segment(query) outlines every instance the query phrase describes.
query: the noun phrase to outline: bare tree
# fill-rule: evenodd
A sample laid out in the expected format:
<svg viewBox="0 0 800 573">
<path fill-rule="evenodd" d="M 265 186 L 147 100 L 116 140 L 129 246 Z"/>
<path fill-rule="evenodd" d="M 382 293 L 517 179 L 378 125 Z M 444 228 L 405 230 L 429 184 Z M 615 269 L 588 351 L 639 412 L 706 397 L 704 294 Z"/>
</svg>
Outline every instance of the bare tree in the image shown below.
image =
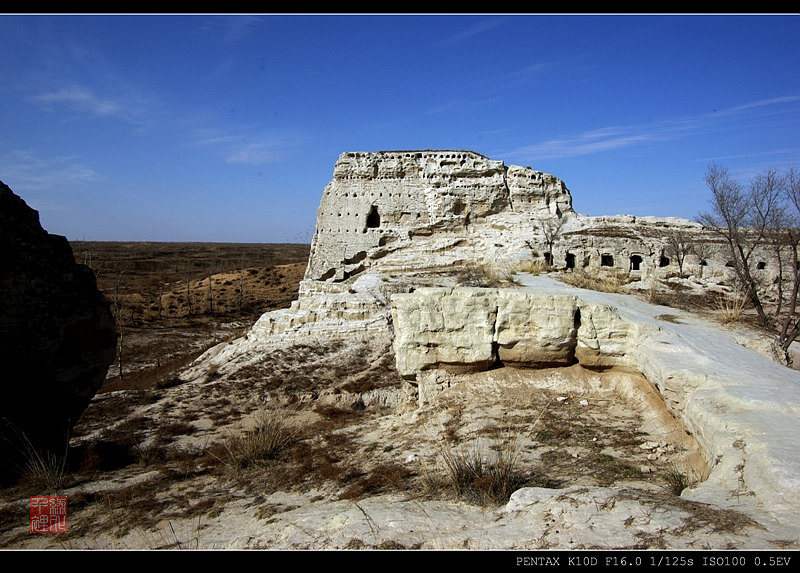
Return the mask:
<svg viewBox="0 0 800 573">
<path fill-rule="evenodd" d="M 207 276 L 207 290 L 208 310 L 208 314 L 213 315 L 214 314 L 213 291 L 212 279 L 212 275 Z"/>
<path fill-rule="evenodd" d="M 545 255 L 549 266 L 553 266 L 554 262 L 554 257 L 553 252 L 555 243 L 560 239 L 565 221 L 564 217 L 548 217 L 546 218 L 538 217 L 533 227 L 543 235 L 547 247 L 547 251 Z"/>
<path fill-rule="evenodd" d="M 242 256 L 240 260 L 239 283 L 237 304 L 239 315 L 241 315 L 243 311 L 244 302 L 245 272 L 245 266 L 244 256 Z"/>
<path fill-rule="evenodd" d="M 193 313 L 192 303 L 191 288 L 191 275 L 190 270 L 187 269 L 186 274 L 186 286 L 187 308 L 187 317 L 191 317 Z"/>
<path fill-rule="evenodd" d="M 707 226 L 723 237 L 728 247 L 737 278 L 747 298 L 756 310 L 760 320 L 765 327 L 770 327 L 770 321 L 763 307 L 756 282 L 751 269 L 751 259 L 754 251 L 764 238 L 765 226 L 763 221 L 757 221 L 753 214 L 768 209 L 759 198 L 754 197 L 753 188 L 749 194 L 740 183 L 730 177 L 726 169 L 713 163 L 706 172 L 705 181 L 712 193 L 710 203 L 711 211 L 702 213 L 698 217 L 699 222 Z"/>
<path fill-rule="evenodd" d="M 787 308 L 781 324 L 778 340 L 786 355 L 787 361 L 789 357 L 788 352 L 789 347 L 797 338 L 800 333 L 800 318 L 797 313 L 798 309 L 798 297 L 800 293 L 800 235 L 800 174 L 794 169 L 790 169 L 786 174 L 783 180 L 784 195 L 786 200 L 786 209 L 783 220 L 784 224 L 782 236 L 784 240 L 784 250 L 788 251 L 789 265 L 792 278 L 791 287 L 787 302 Z"/>
<path fill-rule="evenodd" d="M 166 272 L 159 272 L 156 277 L 158 289 L 157 301 L 158 313 L 158 318 L 161 319 L 163 318 L 163 305 L 164 287 L 167 280 L 167 276 Z"/>
<path fill-rule="evenodd" d="M 214 304 L 213 281 L 213 276 L 217 273 L 220 266 L 220 262 L 218 258 L 215 258 L 213 264 L 209 265 L 208 270 L 209 275 L 207 279 L 207 290 L 208 310 L 208 314 L 214 315 Z"/>
<path fill-rule="evenodd" d="M 754 180 L 754 184 L 764 195 L 776 194 L 780 197 L 775 206 L 770 212 L 763 215 L 766 223 L 765 228 L 765 240 L 773 254 L 777 269 L 777 275 L 773 283 L 777 293 L 773 319 L 778 321 L 783 310 L 784 292 L 784 268 L 788 262 L 787 258 L 786 247 L 791 245 L 790 228 L 797 225 L 792 220 L 791 206 L 785 185 L 787 181 L 780 178 L 776 171 L 770 170 L 757 176 Z"/>
<path fill-rule="evenodd" d="M 789 362 L 788 348 L 800 333 L 800 318 L 798 314 L 798 297 L 800 291 L 800 176 L 793 168 L 783 175 L 772 169 L 758 174 L 747 189 L 731 178 L 723 167 L 712 165 L 707 170 L 705 179 L 712 193 L 711 211 L 700 215 L 697 220 L 722 236 L 727 244 L 739 284 L 754 307 L 763 326 L 771 331 L 777 331 L 777 342 Z M 775 281 L 770 285 L 761 284 L 754 272 L 753 256 L 760 248 L 772 251 L 777 268 Z M 764 298 L 766 290 L 774 287 L 776 294 L 775 310 L 769 314 L 765 309 Z M 788 290 L 784 287 L 788 279 L 790 283 Z"/>
<path fill-rule="evenodd" d="M 665 253 L 670 257 L 674 258 L 678 265 L 680 278 L 684 278 L 684 266 L 687 256 L 695 253 L 695 247 L 694 240 L 686 233 L 678 229 L 668 233 L 666 240 Z"/>
<path fill-rule="evenodd" d="M 700 276 L 703 277 L 703 268 L 707 265 L 707 261 L 713 254 L 715 250 L 711 244 L 704 242 L 695 242 L 693 246 L 693 253 L 697 259 L 700 266 Z"/>
</svg>

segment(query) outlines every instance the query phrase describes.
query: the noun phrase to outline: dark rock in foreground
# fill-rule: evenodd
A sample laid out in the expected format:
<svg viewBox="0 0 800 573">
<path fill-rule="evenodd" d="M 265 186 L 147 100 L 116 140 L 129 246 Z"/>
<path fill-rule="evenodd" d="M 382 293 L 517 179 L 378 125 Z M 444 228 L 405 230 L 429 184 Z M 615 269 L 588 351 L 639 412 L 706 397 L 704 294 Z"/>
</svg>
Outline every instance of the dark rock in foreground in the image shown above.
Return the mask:
<svg viewBox="0 0 800 573">
<path fill-rule="evenodd" d="M 70 246 L 65 237 L 49 234 L 41 227 L 38 214 L 0 181 L 0 353 L 0 363 L 3 369 L 0 406 L 0 480 L 8 483 L 20 470 L 27 444 L 43 453 L 49 451 L 63 456 L 72 428 L 104 380 L 116 349 L 116 328 L 108 303 L 97 288 L 95 276 L 88 267 L 76 263 Z"/>
</svg>

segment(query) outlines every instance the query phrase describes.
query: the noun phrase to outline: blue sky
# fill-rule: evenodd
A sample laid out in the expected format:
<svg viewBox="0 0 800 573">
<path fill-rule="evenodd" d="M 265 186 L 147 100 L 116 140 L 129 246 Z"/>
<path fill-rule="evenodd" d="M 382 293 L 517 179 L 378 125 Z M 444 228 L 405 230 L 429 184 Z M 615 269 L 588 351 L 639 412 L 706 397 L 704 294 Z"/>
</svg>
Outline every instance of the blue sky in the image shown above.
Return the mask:
<svg viewBox="0 0 800 573">
<path fill-rule="evenodd" d="M 44 228 L 73 240 L 213 241 L 232 242 L 310 242 L 318 203 L 341 152 L 405 149 L 469 149 L 507 163 L 528 166 L 561 177 L 572 192 L 575 210 L 591 215 L 621 214 L 696 217 L 710 198 L 702 177 L 711 161 L 725 166 L 745 183 L 760 170 L 800 166 L 800 15 L 621 16 L 607 15 L 299 15 L 49 16 L 0 14 L 0 179 L 38 211 Z"/>
</svg>

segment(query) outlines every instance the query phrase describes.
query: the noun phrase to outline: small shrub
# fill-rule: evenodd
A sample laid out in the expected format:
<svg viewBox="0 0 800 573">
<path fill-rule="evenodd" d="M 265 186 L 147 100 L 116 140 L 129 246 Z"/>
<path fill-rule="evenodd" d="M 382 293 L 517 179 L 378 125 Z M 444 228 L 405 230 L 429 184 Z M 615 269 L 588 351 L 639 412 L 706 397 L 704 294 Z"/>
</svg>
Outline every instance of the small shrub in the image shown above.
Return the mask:
<svg viewBox="0 0 800 573">
<path fill-rule="evenodd" d="M 678 316 L 670 314 L 662 314 L 655 317 L 657 321 L 658 320 L 669 322 L 675 324 L 682 324 Z"/>
<path fill-rule="evenodd" d="M 128 440 L 113 441 L 101 438 L 83 446 L 74 452 L 80 457 L 79 469 L 80 473 L 88 474 L 115 470 L 125 467 L 138 460 L 137 444 L 133 444 Z"/>
<path fill-rule="evenodd" d="M 689 478 L 686 474 L 681 472 L 675 467 L 673 467 L 664 474 L 664 478 L 666 483 L 666 489 L 671 493 L 677 496 L 681 495 L 682 491 L 691 485 Z"/>
<path fill-rule="evenodd" d="M 724 324 L 727 324 L 739 322 L 747 305 L 747 297 L 742 293 L 737 290 L 730 294 L 717 299 L 715 306 L 719 316 L 719 320 Z"/>
<path fill-rule="evenodd" d="M 156 389 L 166 389 L 175 387 L 180 385 L 185 382 L 176 376 L 166 377 L 168 378 L 161 379 L 156 382 Z"/>
<path fill-rule="evenodd" d="M 551 268 L 546 261 L 536 260 L 531 260 L 525 261 L 518 265 L 517 272 L 525 273 L 536 276 L 544 272 L 551 270 Z"/>
<path fill-rule="evenodd" d="M 368 473 L 359 477 L 356 482 L 345 489 L 339 496 L 340 499 L 358 499 L 370 495 L 374 495 L 389 491 L 402 491 L 406 489 L 407 481 L 414 473 L 407 467 L 392 463 L 381 464 L 374 468 Z"/>
<path fill-rule="evenodd" d="M 444 462 L 447 476 L 444 484 L 456 497 L 484 506 L 489 505 L 496 506 L 507 502 L 512 493 L 527 483 L 527 478 L 519 468 L 519 452 L 512 442 L 496 452 L 495 459 L 491 460 L 480 450 L 474 449 L 466 453 L 462 451 L 443 449 L 441 455 Z M 429 483 L 434 483 L 429 479 Z"/>
<path fill-rule="evenodd" d="M 660 283 L 659 279 L 655 275 L 653 272 L 647 292 L 647 302 L 650 304 L 659 305 L 663 304 L 664 300 L 660 292 Z"/>
<path fill-rule="evenodd" d="M 363 409 L 355 408 L 345 408 L 332 404 L 316 405 L 314 410 L 322 419 L 315 423 L 315 428 L 321 431 L 330 430 L 347 426 L 360 417 Z"/>
<path fill-rule="evenodd" d="M 226 464 L 233 469 L 243 469 L 275 459 L 297 440 L 296 432 L 282 421 L 280 414 L 277 410 L 262 410 L 257 413 L 254 429 L 244 435 L 232 438 L 226 446 Z"/>
<path fill-rule="evenodd" d="M 138 464 L 145 467 L 160 464 L 166 460 L 166 450 L 163 439 L 158 438 L 137 444 L 132 447 L 132 452 Z"/>
<path fill-rule="evenodd" d="M 162 423 L 158 428 L 157 433 L 160 438 L 166 440 L 176 436 L 185 436 L 194 434 L 197 431 L 197 427 L 190 423 L 179 421 L 174 421 L 172 422 Z"/>
</svg>

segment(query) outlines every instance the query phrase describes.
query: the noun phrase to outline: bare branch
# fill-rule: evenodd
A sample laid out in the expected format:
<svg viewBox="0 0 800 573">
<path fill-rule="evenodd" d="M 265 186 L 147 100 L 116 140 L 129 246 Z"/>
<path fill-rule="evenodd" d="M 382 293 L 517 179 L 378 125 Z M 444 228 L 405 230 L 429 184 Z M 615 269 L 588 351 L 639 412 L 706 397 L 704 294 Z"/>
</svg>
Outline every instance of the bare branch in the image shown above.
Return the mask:
<svg viewBox="0 0 800 573">
<path fill-rule="evenodd" d="M 667 234 L 665 251 L 669 256 L 674 258 L 678 264 L 680 277 L 684 278 L 684 265 L 687 256 L 695 252 L 695 245 L 693 239 L 686 233 L 679 229 L 671 231 Z"/>
<path fill-rule="evenodd" d="M 533 227 L 538 230 L 543 236 L 548 250 L 546 255 L 547 259 L 547 264 L 553 266 L 553 250 L 555 244 L 561 236 L 563 229 L 565 219 L 561 217 L 549 217 L 545 218 L 539 217 Z"/>
</svg>

